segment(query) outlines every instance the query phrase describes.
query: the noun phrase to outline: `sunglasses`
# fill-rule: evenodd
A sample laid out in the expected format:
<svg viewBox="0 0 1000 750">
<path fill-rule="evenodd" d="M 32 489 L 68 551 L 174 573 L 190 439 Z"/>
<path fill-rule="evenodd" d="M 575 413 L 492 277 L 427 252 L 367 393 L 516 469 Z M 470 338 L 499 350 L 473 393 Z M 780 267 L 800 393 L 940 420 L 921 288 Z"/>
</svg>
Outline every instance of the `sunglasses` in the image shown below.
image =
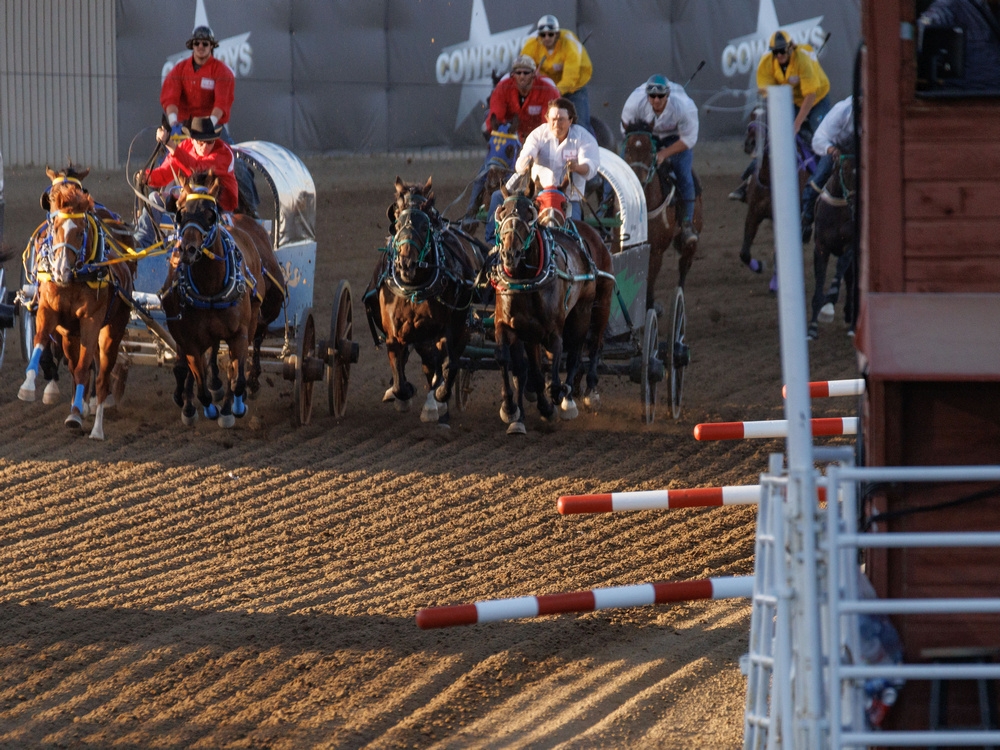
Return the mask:
<svg viewBox="0 0 1000 750">
<path fill-rule="evenodd" d="M 782 50 L 774 50 L 772 51 L 775 56 L 786 56 L 790 53 L 789 52 L 786 48 Z"/>
<path fill-rule="evenodd" d="M 542 38 L 548 38 L 555 37 L 557 36 L 557 32 L 539 32 L 538 36 Z"/>
<path fill-rule="evenodd" d="M 654 94 L 650 93 L 652 94 L 647 94 L 648 98 L 653 99 L 662 99 L 666 98 L 667 94 Z"/>
<path fill-rule="evenodd" d="M 513 71 L 513 75 L 518 76 L 528 76 L 533 75 L 533 71 L 523 70 L 517 70 Z"/>
<path fill-rule="evenodd" d="M 211 47 L 211 42 L 206 40 L 199 40 L 192 43 L 193 47 Z"/>
</svg>

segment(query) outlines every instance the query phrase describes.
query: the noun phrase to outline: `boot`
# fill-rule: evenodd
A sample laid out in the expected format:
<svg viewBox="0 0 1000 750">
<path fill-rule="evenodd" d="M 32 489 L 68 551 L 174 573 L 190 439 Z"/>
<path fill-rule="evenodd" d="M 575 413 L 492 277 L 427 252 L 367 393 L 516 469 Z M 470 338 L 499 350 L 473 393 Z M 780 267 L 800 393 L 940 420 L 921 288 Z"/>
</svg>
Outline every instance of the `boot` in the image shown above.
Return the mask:
<svg viewBox="0 0 1000 750">
<path fill-rule="evenodd" d="M 699 238 L 697 233 L 694 229 L 691 220 L 685 220 L 681 226 L 681 238 L 684 246 L 689 246 L 697 242 Z"/>
<path fill-rule="evenodd" d="M 736 189 L 729 193 L 728 198 L 730 200 L 746 202 L 747 196 L 748 181 L 743 181 Z"/>
</svg>

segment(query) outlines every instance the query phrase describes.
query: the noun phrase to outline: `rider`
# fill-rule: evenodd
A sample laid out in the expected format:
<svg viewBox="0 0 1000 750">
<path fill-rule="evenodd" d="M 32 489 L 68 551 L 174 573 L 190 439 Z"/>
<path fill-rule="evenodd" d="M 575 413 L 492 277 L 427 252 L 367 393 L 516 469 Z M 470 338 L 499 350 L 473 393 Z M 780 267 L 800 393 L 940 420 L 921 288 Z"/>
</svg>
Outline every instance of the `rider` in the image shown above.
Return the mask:
<svg viewBox="0 0 1000 750">
<path fill-rule="evenodd" d="M 214 128 L 222 126 L 220 136 L 227 144 L 233 145 L 227 126 L 235 96 L 235 77 L 233 71 L 222 60 L 215 58 L 213 52 L 219 45 L 211 29 L 207 26 L 197 26 L 185 46 L 192 51 L 192 55 L 174 66 L 164 80 L 161 89 L 160 102 L 171 129 L 171 137 L 175 143 L 182 138 L 182 124 L 194 117 L 210 118 Z M 247 204 L 255 210 L 259 200 L 250 169 L 243 162 L 237 161 L 235 168 L 238 181 Z"/>
<path fill-rule="evenodd" d="M 794 131 L 797 135 L 807 122 L 809 138 L 830 109 L 829 93 L 830 89 L 829 79 L 816 58 L 810 45 L 796 45 L 786 31 L 776 31 L 770 39 L 769 50 L 762 56 L 757 69 L 757 84 L 760 96 L 766 96 L 767 87 L 774 85 L 788 85 L 792 87 L 795 110 Z M 727 196 L 733 200 L 746 200 L 746 188 L 757 164 L 752 161 L 743 174 L 741 185 Z"/>
<path fill-rule="evenodd" d="M 559 92 L 552 80 L 537 74 L 535 62 L 530 56 L 521 55 L 514 60 L 510 74 L 500 79 L 490 97 L 490 107 L 482 129 L 488 136 L 492 126 L 509 123 L 516 118 L 518 139 L 523 143 L 530 132 L 545 122 L 545 110 L 549 101 L 558 98 Z M 466 216 L 472 218 L 478 210 L 478 197 L 484 186 L 490 164 L 486 161 L 474 181 Z"/>
<path fill-rule="evenodd" d="M 836 159 L 843 153 L 853 153 L 855 135 L 852 96 L 848 96 L 833 106 L 816 130 L 811 145 L 814 152 L 820 156 L 815 172 L 803 191 L 801 198 L 802 212 L 801 218 L 802 230 L 802 242 L 806 243 L 811 239 L 814 214 L 816 200 L 833 170 Z"/>
<path fill-rule="evenodd" d="M 656 156 L 657 172 L 662 182 L 668 180 L 671 168 L 675 175 L 681 202 L 681 237 L 685 245 L 693 244 L 698 238 L 692 223 L 696 196 L 694 180 L 692 174 L 693 148 L 698 138 L 699 124 L 697 107 L 680 85 L 670 82 L 664 75 L 653 75 L 629 95 L 621 115 L 621 133 L 625 135 L 625 124 L 635 122 L 652 122 L 652 134 L 657 147 Z"/>
<path fill-rule="evenodd" d="M 229 146 L 219 139 L 221 128 L 215 126 L 209 117 L 194 117 L 189 126 L 182 126 L 182 133 L 187 137 L 176 146 L 171 140 L 169 131 L 162 127 L 157 130 L 157 140 L 165 146 L 169 156 L 157 167 L 136 175 L 137 184 L 143 182 L 153 189 L 165 188 L 177 179 L 183 179 L 195 173 L 211 170 L 220 181 L 221 190 L 217 201 L 222 211 L 230 213 L 236 210 L 238 203 L 238 188 L 234 172 L 235 157 Z M 137 245 L 143 248 L 151 246 L 155 241 L 153 219 L 145 208 L 137 226 Z M 164 204 L 158 192 L 150 195 L 150 200 L 162 210 Z"/>
<path fill-rule="evenodd" d="M 566 97 L 559 97 L 548 104 L 546 111 L 546 123 L 533 130 L 525 140 L 515 166 L 515 174 L 507 184 L 508 189 L 512 189 L 522 176 L 531 171 L 532 177 L 537 177 L 543 187 L 558 187 L 566 176 L 571 177 L 567 193 L 571 209 L 570 218 L 582 219 L 582 201 L 586 182 L 597 175 L 600 157 L 598 144 L 595 137 L 576 123 L 576 113 L 572 103 Z M 500 190 L 493 192 L 486 228 L 486 240 L 492 245 L 495 241 L 495 212 L 504 200 Z"/>
<path fill-rule="evenodd" d="M 587 85 L 592 75 L 592 64 L 586 49 L 574 33 L 567 30 L 561 30 L 558 19 L 552 15 L 543 15 L 536 24 L 537 35 L 527 39 L 520 53 L 530 56 L 537 64 L 539 72 L 553 81 L 562 95 L 574 105 L 578 123 L 592 135 L 596 135 L 591 127 L 588 89 Z"/>
</svg>

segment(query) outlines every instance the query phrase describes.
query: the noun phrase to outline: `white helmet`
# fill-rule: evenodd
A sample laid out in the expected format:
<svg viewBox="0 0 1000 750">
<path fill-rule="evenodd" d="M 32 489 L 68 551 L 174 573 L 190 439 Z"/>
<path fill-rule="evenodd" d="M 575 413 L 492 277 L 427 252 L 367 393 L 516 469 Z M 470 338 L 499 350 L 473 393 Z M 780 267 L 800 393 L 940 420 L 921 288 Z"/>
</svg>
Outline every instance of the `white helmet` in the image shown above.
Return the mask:
<svg viewBox="0 0 1000 750">
<path fill-rule="evenodd" d="M 560 32 L 559 20 L 553 15 L 543 15 L 536 24 L 536 31 L 547 31 Z"/>
</svg>

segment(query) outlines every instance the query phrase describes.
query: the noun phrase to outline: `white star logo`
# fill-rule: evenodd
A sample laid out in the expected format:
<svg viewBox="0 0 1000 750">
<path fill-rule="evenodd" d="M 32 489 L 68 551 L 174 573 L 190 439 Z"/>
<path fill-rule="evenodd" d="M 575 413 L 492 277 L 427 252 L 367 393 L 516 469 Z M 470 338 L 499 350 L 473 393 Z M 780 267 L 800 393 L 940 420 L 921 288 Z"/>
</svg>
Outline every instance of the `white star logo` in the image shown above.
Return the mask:
<svg viewBox="0 0 1000 750">
<path fill-rule="evenodd" d="M 534 27 L 530 24 L 494 34 L 491 31 L 482 0 L 473 0 L 469 37 L 467 41 L 444 48 L 437 58 L 435 69 L 438 84 L 463 83 L 455 124 L 456 131 L 475 107 L 486 100 L 492 89 L 491 72 L 506 73 L 521 50 L 525 39 Z"/>
<path fill-rule="evenodd" d="M 821 25 L 824 15 L 789 24 L 779 24 L 773 0 L 760 0 L 756 31 L 750 34 L 729 40 L 723 51 L 721 61 L 721 70 L 726 77 L 750 73 L 749 88 L 756 92 L 756 72 L 757 64 L 767 48 L 771 35 L 779 29 L 788 32 L 794 42 L 798 44 L 811 44 L 815 51 L 823 43 L 825 35 Z"/>
<path fill-rule="evenodd" d="M 251 31 L 224 39 L 218 40 L 219 45 L 214 51 L 212 55 L 227 64 L 237 78 L 248 76 L 252 69 L 252 48 L 248 41 Z M 186 50 L 168 57 L 161 70 L 161 85 L 172 68 L 190 55 L 190 51 Z M 196 15 L 193 29 L 202 26 L 211 27 L 204 6 L 204 0 L 197 0 Z"/>
</svg>

